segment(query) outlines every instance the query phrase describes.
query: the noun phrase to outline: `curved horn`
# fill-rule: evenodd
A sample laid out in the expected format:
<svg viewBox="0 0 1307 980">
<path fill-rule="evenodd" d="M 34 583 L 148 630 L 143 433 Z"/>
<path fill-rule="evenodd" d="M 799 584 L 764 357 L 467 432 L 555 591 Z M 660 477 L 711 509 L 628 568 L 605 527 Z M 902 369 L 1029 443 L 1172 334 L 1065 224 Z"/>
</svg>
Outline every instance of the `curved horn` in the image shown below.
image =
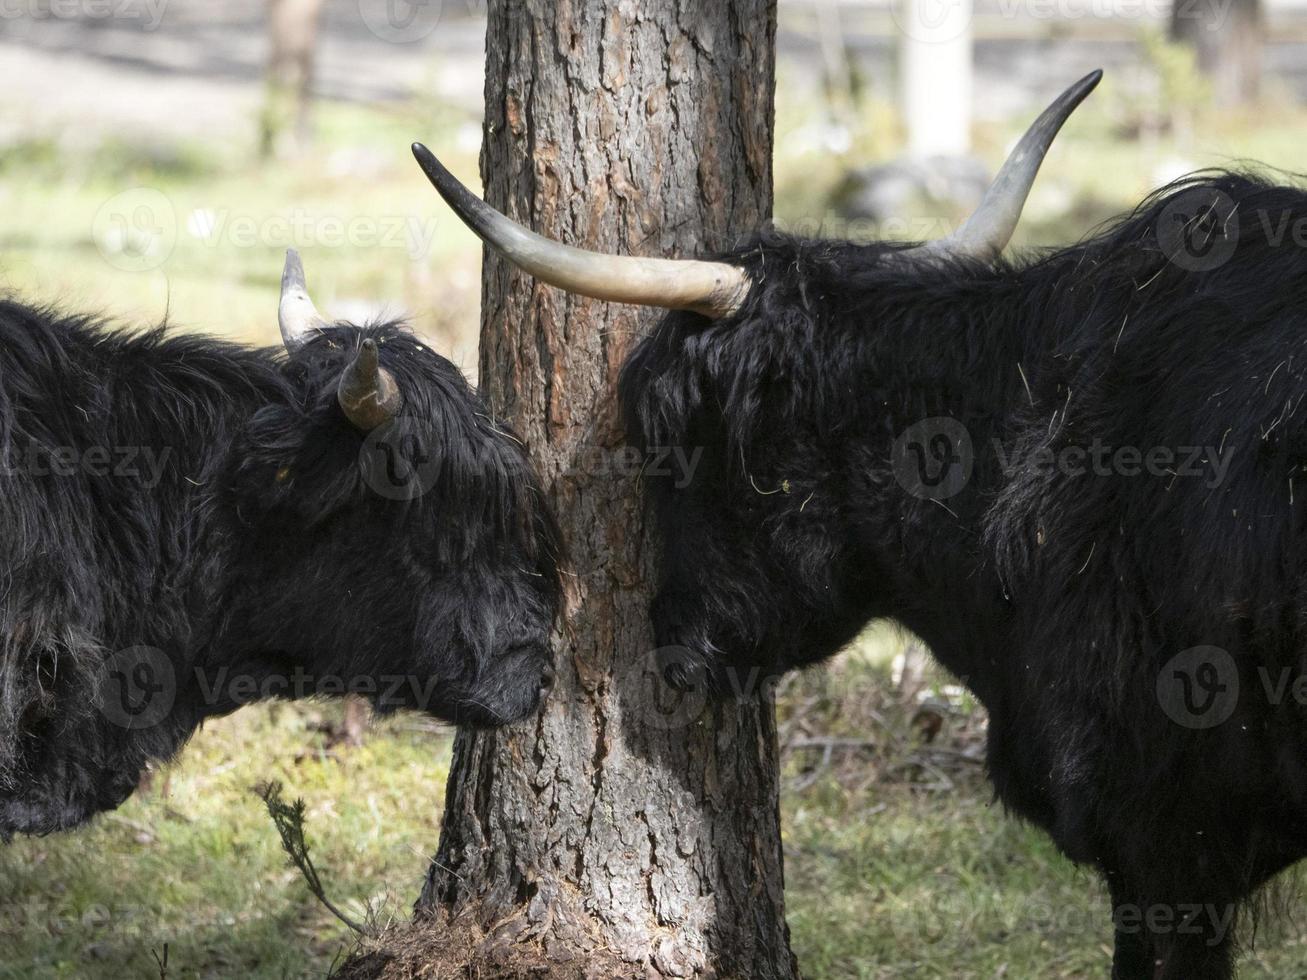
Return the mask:
<svg viewBox="0 0 1307 980">
<path fill-rule="evenodd" d="M 373 338 L 364 339 L 357 355 L 342 373 L 337 386 L 337 400 L 344 414 L 359 430 L 370 431 L 396 417 L 402 404 L 402 397 L 392 374 L 379 365 L 378 345 Z"/>
<path fill-rule="evenodd" d="M 751 281 L 741 267 L 718 262 L 611 256 L 556 243 L 524 228 L 483 202 L 458 181 L 424 145 L 415 142 L 411 150 L 425 174 L 448 204 L 479 237 L 520 268 L 536 278 L 567 291 L 609 301 L 695 311 L 716 319 L 737 312 L 747 295 Z"/>
<path fill-rule="evenodd" d="M 953 234 L 910 250 L 906 254 L 926 252 L 965 256 L 992 262 L 1002 253 L 1016 228 L 1023 207 L 1043 159 L 1055 137 L 1070 115 L 1097 85 L 1102 76 L 1102 70 L 1095 70 L 1071 86 L 1039 116 L 1022 137 L 985 193 L 975 213 Z"/>
<path fill-rule="evenodd" d="M 327 325 L 325 320 L 318 312 L 307 292 L 304 270 L 298 251 L 288 248 L 283 271 L 278 316 L 281 334 L 285 347 L 293 352 L 305 344 L 317 332 Z"/>
</svg>

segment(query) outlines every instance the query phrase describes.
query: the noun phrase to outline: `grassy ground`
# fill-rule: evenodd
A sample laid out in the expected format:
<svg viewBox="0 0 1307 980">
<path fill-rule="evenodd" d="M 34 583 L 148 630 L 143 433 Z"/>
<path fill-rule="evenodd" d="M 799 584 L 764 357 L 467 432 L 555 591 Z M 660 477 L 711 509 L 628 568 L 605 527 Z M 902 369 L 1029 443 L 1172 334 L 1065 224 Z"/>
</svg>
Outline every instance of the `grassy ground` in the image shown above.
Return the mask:
<svg viewBox="0 0 1307 980">
<path fill-rule="evenodd" d="M 462 178 L 475 185 L 478 130 L 473 125 L 470 146 L 462 120 L 415 105 L 389 110 L 334 106 L 320 114 L 321 148 L 310 155 L 269 165 L 258 162 L 250 144 L 142 144 L 108 140 L 90 153 L 67 153 L 56 136 L 40 134 L 0 149 L 0 288 L 74 308 L 106 310 L 125 323 L 156 323 L 167 314 L 179 327 L 257 343 L 275 343 L 277 291 L 285 248 L 293 246 L 302 252 L 315 298 L 326 313 L 363 319 L 386 311 L 409 314 L 415 326 L 473 368 L 476 348 L 467 348 L 467 327 L 475 322 L 479 293 L 480 249 L 465 228 L 445 209 L 412 161 L 408 143 L 439 134 L 442 154 Z"/>
<path fill-rule="evenodd" d="M 362 749 L 330 749 L 321 725 L 340 713 L 336 705 L 254 707 L 207 727 L 153 788 L 83 833 L 0 848 L 0 978 L 154 976 L 166 943 L 171 977 L 321 977 L 348 942 L 347 931 L 315 902 L 285 861 L 252 784 L 274 778 L 307 802 L 313 851 L 331 896 L 355 915 L 405 916 L 436 840 L 451 737 L 418 718 L 401 718 L 377 728 Z M 479 248 L 438 203 L 407 157 L 411 138 L 429 138 L 473 184 L 477 129 L 427 105 L 387 110 L 325 106 L 320 153 L 298 161 L 260 166 L 245 145 L 106 144 L 72 156 L 55 133 L 0 147 L 0 286 L 31 298 L 113 311 L 126 322 L 150 323 L 164 315 L 190 328 L 266 343 L 275 339 L 276 286 L 284 247 L 300 247 L 321 306 L 344 315 L 391 302 L 461 364 L 473 365 Z M 789 904 L 796 948 L 810 978 L 1064 978 L 1104 975 L 1109 937 L 1100 887 L 1057 856 L 1045 839 L 992 807 L 973 749 L 984 719 L 955 698 L 932 745 L 923 745 L 913 706 L 895 699 L 883 657 L 848 661 L 826 693 L 813 696 L 807 682 L 790 687 L 782 702 L 789 790 L 784 801 Z M 1247 156 L 1285 167 L 1300 166 L 1304 113 L 1281 107 L 1224 119 L 1196 108 L 1177 130 L 1157 125 L 1139 101 L 1109 87 L 1087 106 L 1049 161 L 1022 231 L 1026 242 L 1064 242 L 1141 197 L 1163 174 Z M 789 223 L 828 214 L 827 196 L 848 166 L 886 158 L 897 149 L 897 122 L 874 96 L 852 112 L 847 153 L 831 152 L 832 130 L 801 84 L 780 86 L 777 213 Z M 1245 977 L 1307 976 L 1307 933 L 1293 925 L 1264 931 L 1245 966 Z M 984 157 L 996 163 L 1020 123 L 982 126 L 976 137 Z M 830 737 L 873 743 L 822 754 Z M 161 253 L 145 228 L 167 229 Z"/>
<path fill-rule="evenodd" d="M 872 633 L 861 652 L 845 655 L 824 683 L 809 679 L 790 691 L 780 704 L 781 732 L 792 731 L 798 715 L 825 740 L 871 738 L 876 746 L 835 758 L 812 780 L 812 752 L 789 751 L 786 758 L 787 790 L 783 803 L 789 919 L 804 975 L 815 980 L 918 980 L 990 980 L 994 978 L 1061 980 L 1107 976 L 1112 942 L 1106 892 L 1092 873 L 1077 868 L 1061 857 L 1045 835 L 1004 814 L 993 801 L 980 764 L 984 714 L 927 667 L 923 690 L 905 700 L 885 672 L 885 636 Z M 1279 980 L 1307 976 L 1307 924 L 1289 918 L 1267 922 L 1244 960 L 1241 977 Z M 1295 905 L 1301 884 L 1293 878 L 1283 881 L 1284 904 Z M 940 711 L 942 725 L 922 725 L 922 703 Z M 812 686 L 827 693 L 813 703 Z"/>
<path fill-rule="evenodd" d="M 85 832 L 69 837 L 20 841 L 0 851 L 0 978 L 158 976 L 153 955 L 168 949 L 171 977 L 321 977 L 346 943 L 348 931 L 309 895 L 296 871 L 288 869 L 275 830 L 251 786 L 262 780 L 278 779 L 307 802 L 311 842 L 325 882 L 345 909 L 361 920 L 368 906 L 397 915 L 415 897 L 438 830 L 450 739 L 413 717 L 380 726 L 362 748 L 331 752 L 314 723 L 339 712 L 335 707 L 264 705 L 207 726 L 157 786 Z"/>
<path fill-rule="evenodd" d="M 0 980 L 36 977 L 113 978 L 159 975 L 154 956 L 168 951 L 170 977 L 322 977 L 349 946 L 349 932 L 313 899 L 296 872 L 288 869 L 274 829 L 251 786 L 273 778 L 306 802 L 309 840 L 329 897 L 354 918 L 403 919 L 436 843 L 451 740 L 448 732 L 417 718 L 394 719 L 375 728 L 361 749 L 330 748 L 325 730 L 341 715 L 336 705 L 264 705 L 209 725 L 151 790 L 84 832 L 59 838 L 19 841 L 0 852 Z M 783 803 L 789 908 L 794 944 L 807 977 L 817 980 L 914 978 L 1046 980 L 1104 976 L 1111 942 L 1099 883 L 1060 858 L 1044 836 L 1003 815 L 988 796 L 973 749 L 984 720 L 964 703 L 943 710 L 944 725 L 928 745 L 912 720 L 915 708 L 898 700 L 884 665 L 855 655 L 845 658 L 827 684 L 813 679 L 791 686 L 781 705 L 782 729 L 791 745 L 786 757 L 787 789 Z M 1293 921 L 1265 931 L 1244 965 L 1243 977 L 1276 980 L 1307 975 L 1307 932 Z M 875 743 L 837 752 L 822 766 L 812 744 L 833 736 Z"/>
</svg>

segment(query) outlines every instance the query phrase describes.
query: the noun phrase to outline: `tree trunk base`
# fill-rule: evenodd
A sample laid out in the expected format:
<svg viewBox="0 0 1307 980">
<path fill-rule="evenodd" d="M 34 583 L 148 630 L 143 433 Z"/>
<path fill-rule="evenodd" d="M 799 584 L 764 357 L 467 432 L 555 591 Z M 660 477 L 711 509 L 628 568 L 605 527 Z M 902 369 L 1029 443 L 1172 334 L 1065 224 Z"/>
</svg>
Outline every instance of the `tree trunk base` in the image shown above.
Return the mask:
<svg viewBox="0 0 1307 980">
<path fill-rule="evenodd" d="M 471 912 L 451 921 L 446 914 L 392 927 L 376 937 L 364 939 L 333 976 L 334 980 L 550 980 L 660 980 L 684 974 L 667 974 L 652 964 L 627 964 L 611 950 L 603 948 L 598 928 L 587 919 L 558 913 L 556 904 L 542 905 L 531 904 L 519 914 L 486 930 Z M 713 974 L 700 974 L 705 980 Z"/>
</svg>

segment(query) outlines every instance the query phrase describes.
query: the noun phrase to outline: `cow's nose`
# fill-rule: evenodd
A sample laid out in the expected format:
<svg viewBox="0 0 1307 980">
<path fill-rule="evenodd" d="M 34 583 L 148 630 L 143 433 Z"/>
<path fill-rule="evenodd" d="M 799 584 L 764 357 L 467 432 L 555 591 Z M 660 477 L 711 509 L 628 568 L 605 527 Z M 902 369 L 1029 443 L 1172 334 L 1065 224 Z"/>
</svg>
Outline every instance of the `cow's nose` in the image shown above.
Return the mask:
<svg viewBox="0 0 1307 980">
<path fill-rule="evenodd" d="M 543 699 L 550 693 L 555 683 L 556 678 L 555 669 L 551 666 L 546 666 L 543 671 L 540 680 L 540 695 Z"/>
</svg>

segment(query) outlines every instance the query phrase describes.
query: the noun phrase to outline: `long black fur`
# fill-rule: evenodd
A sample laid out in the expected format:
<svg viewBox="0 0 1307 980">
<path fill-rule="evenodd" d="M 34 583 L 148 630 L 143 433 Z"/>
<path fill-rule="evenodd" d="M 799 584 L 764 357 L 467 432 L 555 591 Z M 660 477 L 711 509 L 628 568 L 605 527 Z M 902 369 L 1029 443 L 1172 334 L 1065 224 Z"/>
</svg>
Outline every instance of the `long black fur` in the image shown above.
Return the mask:
<svg viewBox="0 0 1307 980">
<path fill-rule="evenodd" d="M 809 241 L 768 233 L 726 258 L 747 267 L 754 285 L 743 310 L 726 320 L 672 313 L 636 350 L 623 372 L 622 392 L 632 437 L 645 446 L 706 450 L 693 480 L 645 479 L 662 538 L 661 584 L 653 610 L 659 645 L 683 645 L 689 657 L 669 668 L 670 682 L 726 685 L 812 663 L 832 655 L 872 619 L 889 616 L 911 628 L 980 698 L 990 713 L 989 772 L 1004 805 L 1047 830 L 1066 854 L 1106 875 L 1118 923 L 1114 976 L 1126 980 L 1228 978 L 1233 941 L 1206 911 L 1182 922 L 1191 904 L 1227 920 L 1274 873 L 1307 853 L 1307 709 L 1292 696 L 1270 697 L 1263 679 L 1304 674 L 1307 411 L 1307 251 L 1292 241 L 1293 223 L 1307 220 L 1307 192 L 1243 173 L 1197 175 L 1157 192 L 1131 214 L 1078 245 L 995 266 L 906 254 L 898 246 Z M 1229 720 L 1205 729 L 1178 722 L 1158 694 L 1171 658 L 1200 644 L 1227 651 L 1237 671 L 1238 699 Z M 925 419 L 961 422 L 974 446 L 974 473 L 956 496 L 928 500 L 901 478 L 901 436 Z M 1196 461 L 1201 473 L 1074 474 L 1050 465 L 1040 451 L 1092 448 L 1096 439 L 1109 448 L 1216 447 L 1219 458 Z M 1206 271 L 1190 271 L 1158 233 L 1186 200 L 1231 202 L 1239 218 L 1203 232 L 1234 243 L 1228 261 Z"/>
<path fill-rule="evenodd" d="M 203 720 L 262 697 L 363 692 L 383 711 L 413 706 L 458 723 L 490 726 L 520 718 L 535 708 L 549 668 L 548 637 L 558 600 L 558 534 L 519 441 L 494 421 L 456 368 L 397 324 L 333 327 L 293 355 L 164 331 L 123 332 L 101 321 L 0 301 L 0 664 L 0 836 L 68 829 L 127 798 L 147 761 L 170 758 Z M 368 336 L 379 343 L 382 364 L 399 381 L 407 427 L 397 438 L 357 431 L 336 404 L 336 379 Z M 380 494 L 370 480 L 426 461 L 424 493 Z M 166 699 L 164 714 L 140 713 L 154 696 Z"/>
</svg>

